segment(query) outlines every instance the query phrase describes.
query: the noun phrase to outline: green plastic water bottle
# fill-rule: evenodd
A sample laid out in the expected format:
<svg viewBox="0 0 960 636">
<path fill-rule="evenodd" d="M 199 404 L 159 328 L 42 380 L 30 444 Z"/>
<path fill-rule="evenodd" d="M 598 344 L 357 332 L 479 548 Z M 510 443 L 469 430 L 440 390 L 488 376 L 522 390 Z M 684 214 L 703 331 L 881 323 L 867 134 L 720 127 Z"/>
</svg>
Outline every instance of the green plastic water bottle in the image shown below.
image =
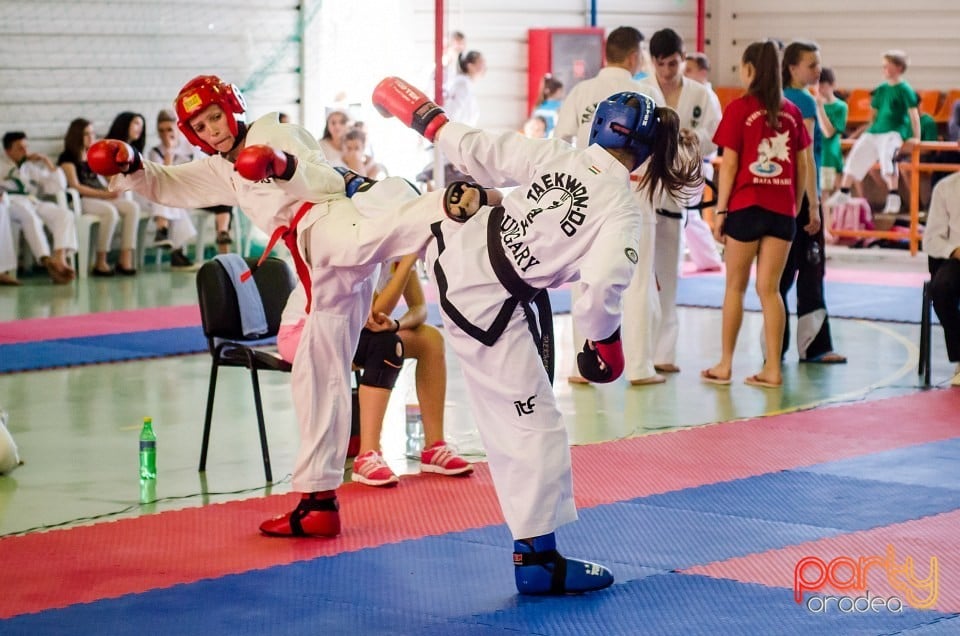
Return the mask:
<svg viewBox="0 0 960 636">
<path fill-rule="evenodd" d="M 156 436 L 153 430 L 152 423 L 152 418 L 145 416 L 139 440 L 139 467 L 141 480 L 152 480 L 156 478 Z"/>
</svg>

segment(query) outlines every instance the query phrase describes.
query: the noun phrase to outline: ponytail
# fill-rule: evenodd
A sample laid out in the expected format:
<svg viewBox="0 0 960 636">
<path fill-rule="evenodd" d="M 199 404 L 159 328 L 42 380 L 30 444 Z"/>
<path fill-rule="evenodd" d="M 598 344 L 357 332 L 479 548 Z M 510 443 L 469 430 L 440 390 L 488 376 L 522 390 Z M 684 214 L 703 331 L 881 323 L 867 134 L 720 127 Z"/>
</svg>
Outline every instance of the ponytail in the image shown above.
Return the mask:
<svg viewBox="0 0 960 636">
<path fill-rule="evenodd" d="M 678 114 L 671 108 L 657 107 L 655 113 L 658 123 L 651 149 L 651 158 L 645 171 L 641 178 L 637 189 L 645 191 L 651 202 L 658 191 L 662 191 L 676 198 L 684 196 L 690 187 L 697 187 L 703 182 L 701 157 L 698 138 L 692 134 L 680 135 L 680 122 Z"/>
<path fill-rule="evenodd" d="M 742 63 L 750 63 L 754 69 L 754 76 L 747 90 L 749 94 L 756 96 L 767 111 L 767 123 L 773 130 L 780 130 L 779 116 L 783 99 L 779 58 L 779 49 L 774 41 L 769 40 L 762 42 L 754 42 L 747 47 L 742 57 Z"/>
</svg>

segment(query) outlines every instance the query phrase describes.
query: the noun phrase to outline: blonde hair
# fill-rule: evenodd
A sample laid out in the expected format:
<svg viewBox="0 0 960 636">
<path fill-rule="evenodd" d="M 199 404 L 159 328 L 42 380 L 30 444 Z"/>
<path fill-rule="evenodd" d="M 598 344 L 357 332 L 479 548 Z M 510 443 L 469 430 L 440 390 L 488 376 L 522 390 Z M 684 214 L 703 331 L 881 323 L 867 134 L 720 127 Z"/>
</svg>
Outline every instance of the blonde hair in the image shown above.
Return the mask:
<svg viewBox="0 0 960 636">
<path fill-rule="evenodd" d="M 907 71 L 908 61 L 907 55 L 904 51 L 895 49 L 886 51 L 883 55 L 884 59 L 895 65 L 899 68 L 901 73 Z"/>
<path fill-rule="evenodd" d="M 157 118 L 157 125 L 168 122 L 175 123 L 177 122 L 177 118 L 173 112 L 167 109 L 163 109 L 158 112 Z"/>
</svg>

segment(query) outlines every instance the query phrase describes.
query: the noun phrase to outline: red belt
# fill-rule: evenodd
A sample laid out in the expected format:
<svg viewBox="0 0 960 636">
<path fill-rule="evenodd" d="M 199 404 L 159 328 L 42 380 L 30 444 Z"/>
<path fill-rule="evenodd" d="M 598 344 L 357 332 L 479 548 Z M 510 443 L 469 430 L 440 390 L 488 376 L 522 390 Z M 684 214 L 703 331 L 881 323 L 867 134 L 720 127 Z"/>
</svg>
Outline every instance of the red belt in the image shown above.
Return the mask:
<svg viewBox="0 0 960 636">
<path fill-rule="evenodd" d="M 310 313 L 312 301 L 312 289 L 309 268 L 301 256 L 297 243 L 297 226 L 304 216 L 313 206 L 315 202 L 304 202 L 294 216 L 289 225 L 281 225 L 274 230 L 263 253 L 257 263 L 258 268 L 270 254 L 278 241 L 282 238 L 292 255 L 298 277 L 306 292 L 306 314 Z M 241 281 L 245 283 L 253 274 L 249 270 L 241 275 Z"/>
</svg>

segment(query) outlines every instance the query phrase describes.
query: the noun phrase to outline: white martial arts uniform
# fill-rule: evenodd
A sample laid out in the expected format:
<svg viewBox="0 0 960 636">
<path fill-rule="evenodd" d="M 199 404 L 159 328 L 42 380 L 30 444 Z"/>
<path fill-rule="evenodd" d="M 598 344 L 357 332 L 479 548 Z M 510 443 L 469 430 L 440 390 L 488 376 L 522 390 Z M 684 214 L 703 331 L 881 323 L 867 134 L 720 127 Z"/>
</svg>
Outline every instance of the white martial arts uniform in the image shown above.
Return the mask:
<svg viewBox="0 0 960 636">
<path fill-rule="evenodd" d="M 9 198 L 5 191 L 0 190 L 0 273 L 15 272 L 17 268 L 17 262 L 12 233 L 12 227 L 9 215 Z"/>
<path fill-rule="evenodd" d="M 53 249 L 77 250 L 78 244 L 75 215 L 69 210 L 49 201 L 40 200 L 39 196 L 53 196 L 66 189 L 66 178 L 61 169 L 50 170 L 39 161 L 24 161 L 18 166 L 5 153 L 0 155 L 0 178 L 3 186 L 9 193 L 11 218 L 19 223 L 30 249 L 38 259 L 50 255 L 50 244 L 43 230 L 44 225 L 49 229 L 53 240 Z"/>
<path fill-rule="evenodd" d="M 573 321 L 590 340 L 606 339 L 621 325 L 621 296 L 636 267 L 638 239 L 641 229 L 641 213 L 628 185 L 629 173 L 614 157 L 596 145 L 579 152 L 560 140 L 528 139 L 516 133 L 494 135 L 452 122 L 441 129 L 437 143 L 455 166 L 486 185 L 500 186 L 521 183 L 504 199 L 498 244 L 513 273 L 534 289 L 554 288 L 573 281 L 580 292 L 572 308 Z M 488 347 L 467 331 L 495 331 L 497 314 L 510 307 L 511 296 L 497 277 L 488 254 L 488 220 L 494 212 L 487 207 L 463 224 L 444 219 L 436 232 L 438 237 L 428 248 L 428 263 L 440 290 L 446 339 L 460 360 L 475 420 L 488 455 L 489 465 L 504 517 L 515 539 L 544 535 L 576 518 L 567 433 L 548 377 L 530 331 L 522 304 L 514 306 L 499 338 Z"/>
<path fill-rule="evenodd" d="M 637 198 L 641 208 L 644 227 L 637 250 L 639 261 L 629 288 L 624 297 L 624 315 L 629 316 L 629 324 L 624 326 L 622 333 L 627 378 L 637 380 L 654 376 L 654 348 L 661 312 L 654 273 L 655 231 L 656 218 L 654 208 L 647 197 L 638 193 Z M 587 147 L 594 113 L 599 102 L 616 93 L 629 91 L 647 94 L 660 106 L 664 99 L 657 86 L 637 82 L 626 68 L 604 67 L 594 78 L 580 82 L 574 87 L 561 104 L 554 136 L 563 139 L 574 138 L 579 149 Z M 578 352 L 582 346 L 583 338 L 575 326 L 573 330 L 573 348 Z"/>
<path fill-rule="evenodd" d="M 692 261 L 698 271 L 706 271 L 719 269 L 722 265 L 722 260 L 710 227 L 702 217 L 701 210 L 692 209 L 687 211 L 682 236 Z M 709 83 L 706 83 L 710 105 L 708 111 L 713 111 L 716 118 L 711 127 L 706 116 L 701 119 L 695 129 L 703 127 L 705 131 L 715 131 L 722 114 L 722 109 L 719 99 Z M 714 144 L 712 152 L 703 151 L 703 164 L 702 168 L 704 178 L 713 181 L 714 169 L 712 161 L 716 156 L 716 147 Z M 683 259 L 682 250 L 678 260 L 682 263 Z"/>
<path fill-rule="evenodd" d="M 164 218 L 168 220 L 170 229 L 169 236 L 173 249 L 181 249 L 197 236 L 197 231 L 187 209 L 183 208 L 166 206 L 145 200 L 141 202 L 141 209 L 148 210 L 151 216 Z M 146 156 L 149 160 L 162 165 L 164 161 L 163 149 L 158 145 L 149 150 Z M 174 153 L 171 165 L 186 163 L 194 159 L 193 154 L 188 154 L 179 148 Z"/>
<path fill-rule="evenodd" d="M 459 73 L 449 81 L 445 88 L 444 110 L 450 121 L 455 121 L 474 126 L 479 122 L 480 114 L 478 102 L 475 94 L 474 81 L 468 74 Z"/>
<path fill-rule="evenodd" d="M 247 181 L 234 170 L 234 164 L 219 155 L 176 166 L 163 166 L 145 160 L 143 170 L 112 178 L 111 189 L 133 189 L 153 201 L 176 207 L 204 207 L 220 204 L 237 204 L 258 228 L 269 234 L 289 224 L 304 202 L 315 204 L 297 225 L 297 247 L 310 270 L 312 306 L 298 347 L 292 373 L 292 392 L 301 438 L 292 481 L 293 489 L 303 493 L 336 489 L 342 481 L 352 414 L 349 378 L 354 351 L 370 309 L 373 286 L 372 278 L 382 261 L 421 251 L 430 238 L 430 224 L 443 218 L 439 191 L 398 207 L 398 200 L 410 186 L 402 180 L 394 189 L 381 187 L 379 200 L 365 205 L 366 215 L 360 215 L 353 203 L 345 197 L 343 177 L 327 164 L 317 141 L 303 127 L 278 122 L 278 113 L 271 113 L 251 123 L 246 138 L 246 146 L 264 144 L 295 156 L 298 163 L 291 180 L 270 179 L 259 182 Z M 377 208 L 388 213 L 369 219 Z"/>
<path fill-rule="evenodd" d="M 684 211 L 689 201 L 680 201 L 662 192 L 656 199 L 655 273 L 659 289 L 661 316 L 659 327 L 655 334 L 655 344 L 653 360 L 656 365 L 674 365 L 676 361 L 676 351 L 679 332 L 679 323 L 676 308 L 677 287 L 679 272 L 680 236 Z M 700 83 L 681 76 L 682 87 L 676 108 L 681 128 L 693 130 L 699 139 L 701 154 L 706 155 L 717 149 L 711 138 L 719 123 L 721 114 L 712 105 L 708 89 Z M 655 76 L 649 76 L 640 83 L 660 91 Z M 689 200 L 699 200 L 698 196 L 692 196 Z M 628 327 L 635 328 L 629 321 Z M 663 100 L 658 105 L 666 105 Z"/>
</svg>

